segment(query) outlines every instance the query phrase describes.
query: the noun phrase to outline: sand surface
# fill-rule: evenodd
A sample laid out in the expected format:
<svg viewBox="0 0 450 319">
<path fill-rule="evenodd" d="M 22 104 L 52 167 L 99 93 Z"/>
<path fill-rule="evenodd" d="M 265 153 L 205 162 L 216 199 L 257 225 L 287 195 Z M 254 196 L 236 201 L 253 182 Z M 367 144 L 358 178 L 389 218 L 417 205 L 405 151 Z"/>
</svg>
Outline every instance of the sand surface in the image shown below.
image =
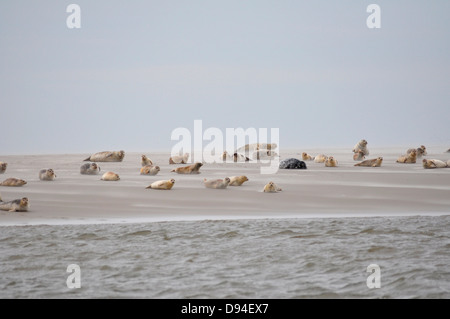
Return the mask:
<svg viewBox="0 0 450 319">
<path fill-rule="evenodd" d="M 329 168 L 320 163 L 307 162 L 308 170 L 280 170 L 274 175 L 264 175 L 260 173 L 261 163 L 224 163 L 204 164 L 199 175 L 180 175 L 169 171 L 181 165 L 168 165 L 169 153 L 127 153 L 122 163 L 99 163 L 102 172 L 111 171 L 120 174 L 121 180 L 116 182 L 100 181 L 101 175 L 88 176 L 79 174 L 79 168 L 90 154 L 8 156 L 0 155 L 0 161 L 9 163 L 7 171 L 0 175 L 0 181 L 10 177 L 25 179 L 29 183 L 21 188 L 0 187 L 0 193 L 4 201 L 28 196 L 31 206 L 30 212 L 16 213 L 0 211 L 0 225 L 64 224 L 77 223 L 93 223 L 214 219 L 353 216 L 412 215 L 441 215 L 450 214 L 450 168 L 429 170 L 422 169 L 421 159 L 415 164 L 399 164 L 395 162 L 398 156 L 403 154 L 408 147 L 370 149 L 369 159 L 384 156 L 383 166 L 378 168 L 354 167 L 351 148 L 345 149 L 306 149 L 281 152 L 281 159 L 292 157 L 301 159 L 301 152 L 305 151 L 313 155 L 321 153 L 334 156 L 339 161 L 339 167 Z M 250 180 L 239 187 L 229 187 L 225 190 L 205 189 L 202 178 L 213 179 L 245 174 Z M 145 154 L 162 169 L 157 176 L 141 176 L 140 171 L 140 154 Z M 152 181 L 172 179 L 177 180 L 171 191 L 145 189 Z M 450 160 L 450 153 L 444 153 L 448 146 L 429 147 L 427 158 Z M 39 181 L 38 171 L 45 168 L 53 168 L 58 178 L 52 182 Z M 270 194 L 262 192 L 264 185 L 271 180 L 283 189 L 281 193 Z"/>
</svg>

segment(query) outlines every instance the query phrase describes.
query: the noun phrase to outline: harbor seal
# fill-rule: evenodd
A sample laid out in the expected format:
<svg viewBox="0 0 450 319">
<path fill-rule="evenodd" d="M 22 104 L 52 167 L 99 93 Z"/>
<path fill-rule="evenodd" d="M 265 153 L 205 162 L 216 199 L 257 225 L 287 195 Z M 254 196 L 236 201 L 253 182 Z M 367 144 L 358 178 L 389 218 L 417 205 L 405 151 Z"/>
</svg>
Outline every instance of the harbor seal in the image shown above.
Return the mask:
<svg viewBox="0 0 450 319">
<path fill-rule="evenodd" d="M 189 155 L 191 154 L 187 153 L 186 153 L 182 156 L 173 156 L 169 158 L 169 164 L 186 164 L 188 163 Z"/>
<path fill-rule="evenodd" d="M 417 152 L 414 148 L 409 154 L 400 156 L 397 160 L 396 162 L 399 163 L 416 163 L 417 153 Z"/>
<path fill-rule="evenodd" d="M 379 157 L 375 159 L 366 160 L 360 163 L 355 164 L 354 166 L 372 167 L 380 167 L 382 163 L 383 159 L 382 157 Z"/>
<path fill-rule="evenodd" d="M 171 190 L 175 182 L 174 178 L 169 180 L 163 180 L 157 181 L 145 188 L 148 189 L 154 189 L 165 190 Z"/>
<path fill-rule="evenodd" d="M 420 147 L 416 149 L 412 148 L 411 148 L 407 150 L 407 155 L 411 153 L 414 150 L 416 150 L 417 156 L 417 158 L 421 158 L 422 156 L 426 156 L 427 154 L 426 147 L 423 145 L 420 146 Z"/>
<path fill-rule="evenodd" d="M 317 163 L 325 163 L 325 162 L 327 159 L 329 157 L 323 154 L 318 154 L 320 155 L 315 156 L 314 162 Z"/>
<path fill-rule="evenodd" d="M 122 162 L 125 155 L 125 153 L 122 149 L 121 151 L 107 151 L 96 153 L 85 159 L 84 161 L 99 162 Z"/>
<path fill-rule="evenodd" d="M 203 165 L 203 164 L 199 162 L 195 162 L 197 163 L 188 166 L 180 167 L 177 168 L 172 170 L 171 172 L 175 172 L 179 174 L 200 174 L 199 170 Z"/>
<path fill-rule="evenodd" d="M 18 199 L 7 202 L 3 202 L 1 198 L 0 199 L 0 210 L 12 212 L 27 212 L 30 207 L 29 203 L 28 198 L 24 197 L 22 199 Z"/>
<path fill-rule="evenodd" d="M 449 149 L 445 152 L 450 153 L 450 149 Z"/>
<path fill-rule="evenodd" d="M 333 156 L 329 156 L 325 162 L 325 166 L 328 167 L 337 167 L 338 163 L 337 160 L 335 160 Z"/>
<path fill-rule="evenodd" d="M 360 150 L 357 151 L 359 152 L 354 153 L 353 158 L 353 160 L 358 161 L 364 160 L 365 158 L 364 152 Z"/>
<path fill-rule="evenodd" d="M 104 173 L 101 179 L 101 180 L 106 181 L 116 181 L 120 180 L 120 178 L 118 174 L 111 172 L 108 172 Z"/>
<path fill-rule="evenodd" d="M 294 158 L 287 158 L 289 159 L 282 160 L 279 165 L 279 168 L 282 169 L 307 169 L 305 162 L 299 160 Z"/>
<path fill-rule="evenodd" d="M 27 183 L 25 180 L 13 178 L 9 178 L 0 183 L 0 186 L 16 187 L 20 187 L 27 184 Z"/>
<path fill-rule="evenodd" d="M 39 179 L 43 181 L 53 181 L 57 177 L 53 170 L 54 169 L 44 169 L 39 172 Z"/>
<path fill-rule="evenodd" d="M 268 193 L 275 193 L 283 190 L 280 188 L 275 184 L 272 181 L 265 185 L 263 192 Z"/>
<path fill-rule="evenodd" d="M 248 181 L 248 178 L 245 176 L 232 176 L 234 177 L 230 177 L 230 181 L 229 186 L 241 186 L 244 182 Z"/>
<path fill-rule="evenodd" d="M 4 162 L 0 162 L 0 174 L 1 174 L 5 173 L 8 164 Z"/>
<path fill-rule="evenodd" d="M 302 160 L 305 161 L 309 161 L 314 160 L 315 157 L 314 157 L 310 155 L 305 152 L 303 152 L 302 155 Z"/>
<path fill-rule="evenodd" d="M 95 163 L 85 163 L 87 164 L 83 164 L 80 168 L 80 174 L 87 175 L 96 175 L 101 171 L 100 166 L 99 166 Z"/>
<path fill-rule="evenodd" d="M 278 154 L 274 151 L 270 150 L 263 149 L 265 150 L 258 150 L 254 152 L 253 151 L 252 158 L 255 160 L 268 159 L 272 159 L 276 157 L 277 155 Z"/>
<path fill-rule="evenodd" d="M 364 154 L 364 155 L 368 156 L 369 155 L 369 151 L 367 147 L 368 142 L 364 139 L 362 139 L 355 145 L 352 151 L 354 152 L 352 153 L 358 153 L 358 151 L 362 151 Z"/>
<path fill-rule="evenodd" d="M 147 165 L 140 169 L 140 174 L 143 175 L 150 175 L 152 176 L 157 175 L 160 170 L 160 168 L 159 166 Z"/>
<path fill-rule="evenodd" d="M 153 165 L 153 163 L 146 155 L 142 155 L 141 158 L 141 166 L 143 167 L 149 165 Z"/>
<path fill-rule="evenodd" d="M 221 189 L 226 189 L 230 182 L 230 178 L 226 177 L 225 179 L 207 180 L 206 177 L 203 181 L 206 188 Z"/>
<path fill-rule="evenodd" d="M 441 168 L 445 168 L 449 167 L 448 164 L 448 162 L 440 161 L 442 160 L 433 159 L 429 160 L 425 159 L 423 159 L 422 163 L 424 168 L 426 169 Z"/>
</svg>

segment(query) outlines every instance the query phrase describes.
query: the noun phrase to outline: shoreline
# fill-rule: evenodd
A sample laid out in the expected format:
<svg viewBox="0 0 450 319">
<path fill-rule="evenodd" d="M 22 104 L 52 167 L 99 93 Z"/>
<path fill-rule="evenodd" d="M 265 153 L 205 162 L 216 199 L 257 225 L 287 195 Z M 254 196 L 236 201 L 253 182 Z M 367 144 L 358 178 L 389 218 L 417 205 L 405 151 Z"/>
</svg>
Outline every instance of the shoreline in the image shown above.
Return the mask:
<svg viewBox="0 0 450 319">
<path fill-rule="evenodd" d="M 191 216 L 183 218 L 171 217 L 162 218 L 156 217 L 140 218 L 142 217 L 112 218 L 107 219 L 103 218 L 99 219 L 95 218 L 63 220 L 52 219 L 28 222 L 28 221 L 21 222 L 15 221 L 0 223 L 0 227 L 16 227 L 39 226 L 70 226 L 93 225 L 116 225 L 139 224 L 161 223 L 172 222 L 188 222 L 211 221 L 234 221 L 241 220 L 245 221 L 254 220 L 267 220 L 306 219 L 329 219 L 352 218 L 381 218 L 385 217 L 392 218 L 417 217 L 435 217 L 450 216 L 450 212 L 406 213 L 396 212 L 394 213 L 371 213 L 360 215 L 353 213 L 313 213 L 298 215 L 291 214 L 273 215 L 262 216 L 258 217 L 254 216 L 230 216 L 218 215 Z"/>
</svg>

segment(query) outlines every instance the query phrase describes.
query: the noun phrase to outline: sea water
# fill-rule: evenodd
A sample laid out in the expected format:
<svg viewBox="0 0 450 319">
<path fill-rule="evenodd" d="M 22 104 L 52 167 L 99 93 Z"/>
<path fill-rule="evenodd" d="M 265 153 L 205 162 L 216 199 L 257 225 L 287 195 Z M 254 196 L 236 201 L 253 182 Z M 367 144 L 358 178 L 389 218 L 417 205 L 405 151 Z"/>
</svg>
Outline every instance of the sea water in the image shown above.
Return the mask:
<svg viewBox="0 0 450 319">
<path fill-rule="evenodd" d="M 450 216 L 412 217 L 397 217 L 225 220 L 186 221 L 131 224 L 108 224 L 29 226 L 0 226 L 0 298 L 307 298 L 450 298 Z M 72 272 L 68 265 L 79 265 L 78 279 L 80 288 L 70 288 Z M 371 265 L 379 266 L 379 289 L 368 283 L 374 274 L 367 268 Z"/>
</svg>

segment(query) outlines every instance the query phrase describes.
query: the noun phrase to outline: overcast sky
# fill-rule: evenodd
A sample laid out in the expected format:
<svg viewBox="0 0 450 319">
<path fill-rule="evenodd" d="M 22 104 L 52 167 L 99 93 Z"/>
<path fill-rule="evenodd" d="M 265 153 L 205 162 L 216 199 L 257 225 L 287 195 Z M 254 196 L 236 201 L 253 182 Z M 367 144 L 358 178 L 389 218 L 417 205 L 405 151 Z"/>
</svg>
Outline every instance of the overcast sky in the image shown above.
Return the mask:
<svg viewBox="0 0 450 319">
<path fill-rule="evenodd" d="M 73 153 L 109 150 L 142 151 L 170 150 L 177 141 L 171 141 L 171 132 L 179 126 L 193 130 L 194 120 L 203 120 L 203 128 L 280 128 L 280 146 L 304 150 L 312 147 L 347 146 L 351 149 L 358 140 L 365 138 L 372 147 L 394 145 L 450 145 L 450 0 L 342 1 L 263 0 L 89 1 L 31 1 L 1 0 L 0 5 L 0 154 Z M 81 7 L 81 29 L 68 29 L 66 7 L 73 2 Z M 381 7 L 381 29 L 368 29 L 366 7 L 373 2 Z"/>
</svg>

